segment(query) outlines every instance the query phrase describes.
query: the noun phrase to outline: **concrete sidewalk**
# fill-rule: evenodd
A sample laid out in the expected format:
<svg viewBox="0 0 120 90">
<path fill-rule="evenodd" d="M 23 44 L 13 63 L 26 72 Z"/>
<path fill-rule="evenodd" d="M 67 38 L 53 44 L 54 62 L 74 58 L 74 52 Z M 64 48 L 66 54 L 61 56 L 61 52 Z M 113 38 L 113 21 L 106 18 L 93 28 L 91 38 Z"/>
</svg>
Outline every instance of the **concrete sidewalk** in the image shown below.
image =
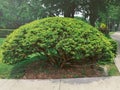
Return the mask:
<svg viewBox="0 0 120 90">
<path fill-rule="evenodd" d="M 119 32 L 115 32 L 115 33 L 111 35 L 112 38 L 117 41 L 118 45 L 118 49 L 116 58 L 115 59 L 115 63 L 120 73 L 120 30 Z"/>
<path fill-rule="evenodd" d="M 0 80 L 0 90 L 120 90 L 120 77 L 102 77 L 98 78 L 98 77 L 96 78 L 85 78 L 69 79 L 64 79 L 48 80 L 10 80 L 6 79 Z"/>
</svg>

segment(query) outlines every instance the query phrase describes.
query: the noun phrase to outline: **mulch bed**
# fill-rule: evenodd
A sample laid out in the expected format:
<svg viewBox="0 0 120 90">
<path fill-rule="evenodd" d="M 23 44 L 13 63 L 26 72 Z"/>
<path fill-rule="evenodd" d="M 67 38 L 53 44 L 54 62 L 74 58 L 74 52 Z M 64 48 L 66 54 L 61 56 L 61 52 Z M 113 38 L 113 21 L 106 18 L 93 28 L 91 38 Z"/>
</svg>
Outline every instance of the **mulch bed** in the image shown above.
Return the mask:
<svg viewBox="0 0 120 90">
<path fill-rule="evenodd" d="M 67 67 L 65 67 L 61 69 L 56 68 L 50 65 L 46 62 L 47 63 L 43 62 L 45 63 L 38 61 L 40 62 L 35 62 L 27 66 L 27 68 L 26 68 L 24 76 L 21 78 L 26 79 L 54 79 L 69 78 L 73 78 L 88 77 L 96 77 L 105 76 L 104 71 L 104 70 L 97 65 L 89 64 L 84 65 L 86 64 L 79 65 L 81 64 L 75 64 L 71 66 Z"/>
</svg>

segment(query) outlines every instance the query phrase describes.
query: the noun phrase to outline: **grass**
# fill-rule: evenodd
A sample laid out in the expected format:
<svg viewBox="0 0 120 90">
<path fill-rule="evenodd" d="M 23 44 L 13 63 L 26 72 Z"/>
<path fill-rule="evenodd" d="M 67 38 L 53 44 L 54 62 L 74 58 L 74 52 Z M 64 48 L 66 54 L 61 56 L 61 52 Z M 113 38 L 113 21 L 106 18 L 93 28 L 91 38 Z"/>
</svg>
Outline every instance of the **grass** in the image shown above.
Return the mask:
<svg viewBox="0 0 120 90">
<path fill-rule="evenodd" d="M 111 35 L 115 33 L 116 32 L 111 31 L 110 33 L 109 31 L 109 35 Z"/>
<path fill-rule="evenodd" d="M 2 62 L 0 58 L 0 78 L 8 78 L 11 71 L 13 67 L 12 65 L 8 65 L 3 63 Z M 4 38 L 0 38 L 0 45 L 4 42 Z"/>
<path fill-rule="evenodd" d="M 24 76 L 25 72 L 25 71 L 29 64 L 30 65 L 32 63 L 37 62 L 40 58 L 37 56 L 31 56 L 31 57 L 25 60 L 14 65 L 14 67 L 12 69 L 10 75 L 9 73 L 9 78 L 18 78 L 18 79 Z M 36 69 L 34 66 L 32 69 Z M 37 68 L 37 70 L 38 70 L 38 69 Z"/>
<path fill-rule="evenodd" d="M 116 64 L 109 64 L 107 67 L 108 71 L 108 75 L 111 76 L 119 76 L 120 74 L 120 73 L 115 65 Z"/>
<path fill-rule="evenodd" d="M 1 59 L 0 58 L 0 78 L 3 78 L 1 79 L 5 78 L 9 78 L 9 76 L 13 67 L 13 65 L 9 65 L 2 63 Z M 5 38 L 0 38 L 0 45 L 2 45 L 3 41 L 4 43 Z"/>
<path fill-rule="evenodd" d="M 0 78 L 2 79 L 9 78 L 9 76 L 13 67 L 12 65 L 8 65 L 6 64 L 0 63 Z"/>
</svg>

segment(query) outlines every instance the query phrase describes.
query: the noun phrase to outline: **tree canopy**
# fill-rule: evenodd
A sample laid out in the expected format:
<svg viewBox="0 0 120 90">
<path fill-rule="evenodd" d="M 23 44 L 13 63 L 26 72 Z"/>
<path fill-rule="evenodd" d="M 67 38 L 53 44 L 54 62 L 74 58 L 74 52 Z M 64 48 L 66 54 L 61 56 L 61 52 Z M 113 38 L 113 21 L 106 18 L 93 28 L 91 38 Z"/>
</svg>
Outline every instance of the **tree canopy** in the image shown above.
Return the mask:
<svg viewBox="0 0 120 90">
<path fill-rule="evenodd" d="M 69 17 L 74 18 L 75 13 L 80 11 L 85 19 L 88 18 L 91 25 L 95 26 L 95 22 L 100 18 L 101 19 L 105 19 L 107 22 L 106 18 L 108 17 L 108 13 L 109 15 L 110 13 L 112 18 L 113 16 L 116 21 L 119 17 L 119 11 L 116 10 L 119 10 L 119 6 L 120 0 L 0 0 L 0 28 L 16 28 L 28 22 L 38 19 L 50 16 L 58 16 L 62 14 L 65 17 Z"/>
</svg>

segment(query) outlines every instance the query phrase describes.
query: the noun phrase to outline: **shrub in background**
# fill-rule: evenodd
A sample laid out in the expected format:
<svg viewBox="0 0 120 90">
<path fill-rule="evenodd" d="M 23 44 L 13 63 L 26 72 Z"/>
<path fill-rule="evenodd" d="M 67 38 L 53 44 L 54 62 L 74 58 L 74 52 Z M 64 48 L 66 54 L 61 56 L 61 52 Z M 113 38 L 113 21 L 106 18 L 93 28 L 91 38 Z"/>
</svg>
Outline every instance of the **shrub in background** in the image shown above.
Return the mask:
<svg viewBox="0 0 120 90">
<path fill-rule="evenodd" d="M 52 17 L 51 18 L 47 18 L 35 21 L 20 27 L 21 28 L 16 29 L 13 33 L 8 36 L 1 48 L 2 52 L 2 58 L 3 62 L 10 64 L 16 63 L 22 61 L 29 56 L 29 55 L 38 53 L 47 57 L 47 59 L 51 65 L 55 65 L 62 68 L 62 67 L 73 62 L 77 62 L 87 60 L 90 62 L 93 60 L 102 60 L 110 62 L 113 60 L 115 53 L 115 51 L 113 51 L 113 47 L 111 42 L 110 42 L 108 38 L 107 38 L 99 31 L 95 28 L 84 22 L 80 20 L 68 18 Z"/>
<path fill-rule="evenodd" d="M 102 23 L 101 22 L 99 29 L 103 34 L 108 35 L 109 33 L 109 31 L 106 24 Z"/>
</svg>

